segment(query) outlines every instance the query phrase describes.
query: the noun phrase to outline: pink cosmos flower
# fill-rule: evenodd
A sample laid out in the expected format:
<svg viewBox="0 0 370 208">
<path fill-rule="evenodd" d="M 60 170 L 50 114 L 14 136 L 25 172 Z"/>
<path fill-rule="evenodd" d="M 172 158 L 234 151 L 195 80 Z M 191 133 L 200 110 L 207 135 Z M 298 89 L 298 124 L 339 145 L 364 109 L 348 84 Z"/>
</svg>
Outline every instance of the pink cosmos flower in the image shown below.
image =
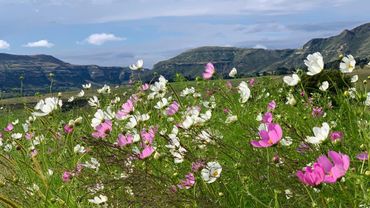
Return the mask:
<svg viewBox="0 0 370 208">
<path fill-rule="evenodd" d="M 71 179 L 73 175 L 73 173 L 68 171 L 65 171 L 62 176 L 62 180 L 65 182 L 69 182 Z"/>
<path fill-rule="evenodd" d="M 151 128 L 147 131 L 143 130 L 141 131 L 142 145 L 142 146 L 151 145 L 153 141 L 155 136 L 156 130 L 155 128 Z"/>
<path fill-rule="evenodd" d="M 200 160 L 197 161 L 192 163 L 192 167 L 191 168 L 194 173 L 199 171 L 199 170 L 205 166 L 205 165 L 204 161 Z"/>
<path fill-rule="evenodd" d="M 122 147 L 127 145 L 133 143 L 133 136 L 129 134 L 124 135 L 120 134 L 118 136 L 117 143 L 119 147 Z"/>
<path fill-rule="evenodd" d="M 145 91 L 149 89 L 150 85 L 146 83 L 144 84 L 139 88 L 143 91 Z"/>
<path fill-rule="evenodd" d="M 315 117 L 320 117 L 324 115 L 324 111 L 323 111 L 322 107 L 314 107 L 312 111 L 312 116 Z"/>
<path fill-rule="evenodd" d="M 269 123 L 267 126 L 267 131 L 265 130 L 258 131 L 261 138 L 261 140 L 257 141 L 255 140 L 251 141 L 251 145 L 254 147 L 258 148 L 269 147 L 277 143 L 281 140 L 282 136 L 282 130 L 279 124 Z"/>
<path fill-rule="evenodd" d="M 38 153 L 39 152 L 35 149 L 32 149 L 31 152 L 31 157 L 35 157 Z"/>
<path fill-rule="evenodd" d="M 233 86 L 231 81 L 227 81 L 226 83 L 226 87 L 229 89 L 232 89 L 233 87 Z"/>
<path fill-rule="evenodd" d="M 203 78 L 207 80 L 211 78 L 212 78 L 213 74 L 215 73 L 215 69 L 213 64 L 212 63 L 208 63 L 205 67 L 205 71 L 203 73 Z"/>
<path fill-rule="evenodd" d="M 328 154 L 329 158 L 323 155 L 318 158 L 317 161 L 322 167 L 323 168 L 325 173 L 324 182 L 327 183 L 334 183 L 336 182 L 338 178 L 340 178 L 345 175 L 348 169 L 350 164 L 350 160 L 348 156 L 344 154 L 338 153 L 334 151 L 329 151 Z M 333 162 L 332 163 L 329 159 L 330 158 Z"/>
<path fill-rule="evenodd" d="M 249 79 L 249 84 L 252 88 L 253 87 L 255 83 L 255 79 L 253 77 L 250 81 Z"/>
<path fill-rule="evenodd" d="M 355 157 L 359 160 L 364 161 L 368 160 L 369 156 L 367 152 L 363 152 L 359 154 Z"/>
<path fill-rule="evenodd" d="M 28 132 L 25 134 L 25 137 L 27 140 L 31 140 L 33 138 L 34 134 L 32 132 Z"/>
<path fill-rule="evenodd" d="M 70 134 L 73 130 L 73 126 L 71 126 L 68 124 L 67 123 L 64 127 L 64 131 L 66 134 Z"/>
<path fill-rule="evenodd" d="M 262 117 L 262 123 L 268 124 L 272 122 L 273 118 L 273 116 L 271 112 L 266 112 Z"/>
<path fill-rule="evenodd" d="M 343 137 L 343 133 L 340 131 L 335 131 L 330 134 L 330 138 L 333 142 L 340 141 Z"/>
<path fill-rule="evenodd" d="M 13 124 L 11 123 L 9 123 L 4 129 L 4 131 L 9 132 L 11 132 L 14 128 Z"/>
<path fill-rule="evenodd" d="M 112 122 L 109 120 L 105 120 L 104 123 L 99 124 L 96 128 L 95 126 L 95 132 L 92 133 L 92 136 L 95 138 L 105 138 L 107 135 L 108 134 L 112 131 Z"/>
<path fill-rule="evenodd" d="M 134 102 L 131 98 L 127 100 L 126 103 L 123 104 L 120 110 L 116 113 L 116 117 L 117 119 L 121 119 L 126 116 L 130 114 L 134 109 Z"/>
<path fill-rule="evenodd" d="M 185 177 L 185 179 L 180 182 L 181 183 L 177 185 L 179 189 L 190 189 L 195 183 L 195 178 L 193 174 L 194 173 L 188 173 Z"/>
<path fill-rule="evenodd" d="M 304 168 L 304 172 L 300 170 L 298 171 L 297 171 L 296 175 L 302 183 L 303 183 L 310 186 L 316 186 L 320 184 L 324 181 L 325 174 L 324 170 L 319 163 L 314 163 L 312 167 L 308 166 Z"/>
<path fill-rule="evenodd" d="M 139 155 L 140 160 L 141 159 L 144 159 L 148 157 L 154 152 L 154 148 L 151 146 L 146 146 L 143 150 Z"/>
<path fill-rule="evenodd" d="M 231 112 L 230 109 L 226 108 L 224 108 L 223 112 L 227 114 Z"/>
<path fill-rule="evenodd" d="M 172 116 L 172 115 L 176 114 L 176 113 L 179 109 L 179 104 L 175 101 L 166 109 L 166 113 L 168 116 Z"/>
<path fill-rule="evenodd" d="M 276 107 L 276 103 L 274 100 L 272 101 L 268 104 L 267 109 L 271 111 L 275 109 Z"/>
</svg>

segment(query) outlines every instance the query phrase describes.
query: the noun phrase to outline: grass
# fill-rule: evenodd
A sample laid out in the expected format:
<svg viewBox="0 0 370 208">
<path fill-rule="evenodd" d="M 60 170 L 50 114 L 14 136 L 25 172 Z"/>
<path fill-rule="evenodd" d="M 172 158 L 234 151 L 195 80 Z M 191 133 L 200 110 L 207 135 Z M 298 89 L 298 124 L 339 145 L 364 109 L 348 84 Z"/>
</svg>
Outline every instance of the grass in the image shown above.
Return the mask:
<svg viewBox="0 0 370 208">
<path fill-rule="evenodd" d="M 33 121 L 28 119 L 33 111 L 34 104 L 42 98 L 51 96 L 6 99 L 0 101 L 4 108 L 1 112 L 0 126 L 5 127 L 8 123 L 19 120 L 11 132 L 2 131 L 2 140 L 0 166 L 3 171 L 0 175 L 0 202 L 5 207 L 85 207 L 98 206 L 121 207 L 370 207 L 370 161 L 356 159 L 357 154 L 370 150 L 370 116 L 369 107 L 364 105 L 367 88 L 362 82 L 369 74 L 367 70 L 356 70 L 360 78 L 356 86 L 358 90 L 354 96 L 348 96 L 343 92 L 348 89 L 336 89 L 336 93 L 322 92 L 317 90 L 312 94 L 301 96 L 302 86 L 289 87 L 282 82 L 280 77 L 257 77 L 254 86 L 250 86 L 251 96 L 246 103 L 240 103 L 240 96 L 237 87 L 244 79 L 232 79 L 232 88 L 226 87 L 226 80 L 220 80 L 167 83 L 167 87 L 160 90 L 170 103 L 175 100 L 180 104 L 179 111 L 171 117 L 162 112 L 168 107 L 159 110 L 155 107 L 161 98 L 150 99 L 151 90 L 144 91 L 139 90 L 140 82 L 133 86 L 113 89 L 111 93 L 98 95 L 102 111 L 107 111 L 108 106 L 116 113 L 132 94 L 135 98 L 134 111 L 130 114 L 138 120 L 139 115 L 148 114 L 150 118 L 144 121 L 138 121 L 134 128 L 128 128 L 129 118 L 125 120 L 111 119 L 113 123 L 112 130 L 103 138 L 94 138 L 91 134 L 95 131 L 90 123 L 98 109 L 85 105 L 69 105 L 64 101 L 63 107 Z M 326 155 L 330 149 L 350 156 L 350 166 L 343 177 L 338 178 L 335 183 L 323 183 L 317 186 L 304 185 L 296 176 L 296 172 L 315 160 L 321 155 Z M 261 122 L 256 120 L 257 116 L 269 111 L 273 114 L 273 122 L 281 126 L 284 139 L 291 138 L 293 144 L 286 146 L 280 141 L 268 148 L 255 148 L 249 143 L 253 140 L 259 140 L 258 131 Z M 169 146 L 172 137 L 171 132 L 175 125 L 183 124 L 189 112 L 188 108 L 200 106 L 200 114 L 211 111 L 211 117 L 203 116 L 203 121 L 188 128 L 179 127 L 177 135 L 179 142 L 174 151 L 178 151 L 180 145 L 187 151 L 181 155 L 171 153 Z M 321 126 L 324 121 L 330 125 L 330 132 L 339 131 L 343 133 L 343 138 L 335 142 L 328 138 L 319 145 L 314 145 L 306 141 L 306 136 L 313 136 L 312 127 Z M 222 172 L 213 183 L 207 183 L 202 176 L 201 171 L 204 167 L 197 171 L 192 170 L 192 164 L 197 161 L 203 164 L 215 161 L 222 165 Z M 143 142 L 145 137 L 141 136 L 140 141 L 123 147 L 115 146 L 119 134 L 138 134 L 152 128 L 156 130 L 153 142 Z M 189 185 L 189 189 L 182 189 L 178 186 L 191 171 L 196 183 Z M 154 147 L 155 151 L 145 159 L 138 159 L 137 154 L 147 145 Z M 73 125 L 73 131 L 68 133 L 64 128 L 68 121 L 76 119 L 82 117 L 82 123 Z M 194 87 L 199 96 L 180 96 L 185 87 Z M 96 205 L 88 201 L 100 195 L 107 196 L 107 202 Z M 324 116 L 312 116 L 313 107 L 323 107 Z M 292 94 L 297 102 L 294 106 L 286 104 L 287 94 Z M 95 90 L 89 90 L 81 100 L 89 98 L 95 94 Z M 230 115 L 237 115 L 237 120 L 231 123 L 225 122 Z M 277 107 L 273 110 L 268 110 L 266 106 L 274 100 Z M 75 151 L 77 143 L 85 148 L 84 152 Z M 182 163 L 174 163 L 174 155 L 183 159 Z M 23 133 L 22 138 L 14 140 L 14 133 Z M 78 92 L 64 93 L 64 100 Z M 25 133 L 33 133 L 33 138 L 25 139 Z M 21 127 L 23 123 L 28 123 L 28 130 Z M 119 102 L 111 102 L 117 97 L 121 98 Z M 92 163 L 94 157 L 100 165 Z"/>
</svg>

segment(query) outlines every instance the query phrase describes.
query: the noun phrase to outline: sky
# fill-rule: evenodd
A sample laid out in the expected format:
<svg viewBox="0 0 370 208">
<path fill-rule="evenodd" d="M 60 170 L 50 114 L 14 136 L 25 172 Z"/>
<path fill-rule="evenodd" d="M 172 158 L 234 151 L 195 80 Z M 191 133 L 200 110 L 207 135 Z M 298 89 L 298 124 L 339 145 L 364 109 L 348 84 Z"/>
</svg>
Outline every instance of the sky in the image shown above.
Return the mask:
<svg viewBox="0 0 370 208">
<path fill-rule="evenodd" d="M 23 54 L 45 54 L 52 55 L 64 61 L 75 64 L 95 64 L 103 66 L 127 66 L 133 63 L 138 59 L 144 59 L 145 67 L 150 68 L 159 61 L 173 57 L 184 51 L 201 46 L 225 46 L 272 49 L 299 48 L 310 39 L 327 37 L 339 34 L 345 29 L 351 29 L 364 23 L 370 22 L 370 1 L 366 0 L 192 0 L 0 0 L 0 53 Z"/>
</svg>

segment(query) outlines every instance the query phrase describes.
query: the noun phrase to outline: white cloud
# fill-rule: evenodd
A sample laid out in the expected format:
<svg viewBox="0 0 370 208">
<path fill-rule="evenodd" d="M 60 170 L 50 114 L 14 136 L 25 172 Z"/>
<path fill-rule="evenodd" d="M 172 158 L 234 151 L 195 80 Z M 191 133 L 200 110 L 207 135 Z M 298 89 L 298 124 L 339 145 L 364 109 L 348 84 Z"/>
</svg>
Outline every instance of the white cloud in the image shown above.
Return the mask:
<svg viewBox="0 0 370 208">
<path fill-rule="evenodd" d="M 0 49 L 8 49 L 10 46 L 10 44 L 4 40 L 0 40 Z"/>
<path fill-rule="evenodd" d="M 99 45 L 97 46 L 104 44 L 105 42 L 112 41 L 116 41 L 125 40 L 125 38 L 115 36 L 114 34 L 106 33 L 94 33 L 96 34 L 92 34 L 87 38 L 84 40 L 93 45 Z"/>
<path fill-rule="evenodd" d="M 24 46 L 24 47 L 37 48 L 50 48 L 54 46 L 54 44 L 49 42 L 48 40 L 38 40 L 40 41 L 30 42 L 25 45 Z"/>
<path fill-rule="evenodd" d="M 252 48 L 257 49 L 265 49 L 266 51 L 267 47 L 261 44 L 257 44 Z"/>
</svg>

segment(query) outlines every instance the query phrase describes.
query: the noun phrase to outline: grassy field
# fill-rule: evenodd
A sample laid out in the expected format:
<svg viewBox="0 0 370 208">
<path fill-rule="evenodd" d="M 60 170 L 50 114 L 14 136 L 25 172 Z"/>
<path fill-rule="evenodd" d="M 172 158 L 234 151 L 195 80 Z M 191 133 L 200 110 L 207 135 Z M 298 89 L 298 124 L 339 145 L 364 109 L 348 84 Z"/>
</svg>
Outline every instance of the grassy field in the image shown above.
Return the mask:
<svg viewBox="0 0 370 208">
<path fill-rule="evenodd" d="M 370 75 L 370 69 L 354 70 L 350 75 L 358 74 L 360 79 L 354 84 L 356 92 L 346 87 L 340 90 L 335 83 L 329 82 L 330 88 L 325 91 L 319 90 L 320 82 L 315 83 L 315 88 L 308 93 L 306 83 L 300 82 L 294 86 L 287 86 L 279 76 L 224 80 L 217 79 L 168 83 L 162 78 L 146 87 L 138 80 L 130 87 L 113 88 L 105 93 L 97 93 L 95 89 L 87 90 L 84 96 L 71 103 L 65 101 L 79 92 L 63 92 L 63 105 L 59 104 L 57 98 L 38 110 L 33 108 L 40 99 L 56 96 L 54 93 L 37 97 L 13 98 L 0 101 L 1 153 L 0 166 L 3 171 L 0 175 L 0 204 L 4 207 L 305 207 L 370 207 L 370 163 L 366 154 L 370 149 L 370 112 L 366 102 L 369 83 L 362 82 Z M 94 94 L 98 99 L 100 104 L 86 103 Z M 307 76 L 300 72 L 299 77 Z M 300 172 L 306 175 L 299 178 Z M 314 166 L 313 170 L 305 167 Z"/>
</svg>

